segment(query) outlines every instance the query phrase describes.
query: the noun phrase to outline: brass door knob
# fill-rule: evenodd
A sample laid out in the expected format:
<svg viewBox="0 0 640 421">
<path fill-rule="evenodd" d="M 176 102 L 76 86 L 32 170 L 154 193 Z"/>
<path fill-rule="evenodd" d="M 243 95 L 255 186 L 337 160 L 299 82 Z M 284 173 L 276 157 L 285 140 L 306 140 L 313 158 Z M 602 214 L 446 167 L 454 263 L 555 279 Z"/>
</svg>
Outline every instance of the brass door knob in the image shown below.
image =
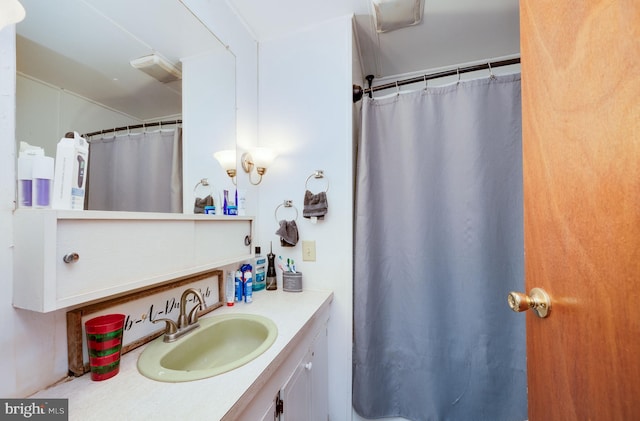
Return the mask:
<svg viewBox="0 0 640 421">
<path fill-rule="evenodd" d="M 537 288 L 533 288 L 528 295 L 518 292 L 510 292 L 507 297 L 508 303 L 511 309 L 516 312 L 520 312 L 533 309 L 538 316 L 539 317 L 543 318 L 547 317 L 550 311 L 551 303 L 550 297 L 543 289 Z"/>
</svg>

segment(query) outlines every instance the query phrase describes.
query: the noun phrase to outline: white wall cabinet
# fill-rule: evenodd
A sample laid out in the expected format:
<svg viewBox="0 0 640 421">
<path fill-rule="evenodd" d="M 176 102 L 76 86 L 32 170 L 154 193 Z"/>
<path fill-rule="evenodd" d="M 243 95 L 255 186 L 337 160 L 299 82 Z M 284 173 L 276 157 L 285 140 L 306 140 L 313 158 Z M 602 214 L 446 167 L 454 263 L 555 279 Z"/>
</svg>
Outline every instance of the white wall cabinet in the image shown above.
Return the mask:
<svg viewBox="0 0 640 421">
<path fill-rule="evenodd" d="M 251 247 L 244 240 L 253 236 L 253 218 L 243 217 L 125 212 L 34 210 L 18 210 L 14 213 L 14 281 L 13 306 L 40 312 L 48 312 L 121 294 L 251 258 Z"/>
</svg>

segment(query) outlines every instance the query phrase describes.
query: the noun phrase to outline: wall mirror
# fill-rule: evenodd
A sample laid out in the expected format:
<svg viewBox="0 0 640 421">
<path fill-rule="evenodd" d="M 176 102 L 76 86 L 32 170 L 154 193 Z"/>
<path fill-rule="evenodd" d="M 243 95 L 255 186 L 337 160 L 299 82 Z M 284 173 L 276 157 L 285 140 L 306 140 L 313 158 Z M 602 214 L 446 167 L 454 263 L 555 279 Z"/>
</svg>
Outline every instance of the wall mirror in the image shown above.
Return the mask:
<svg viewBox="0 0 640 421">
<path fill-rule="evenodd" d="M 16 115 L 16 139 L 44 149 L 46 155 L 55 157 L 57 143 L 66 132 L 74 131 L 83 134 L 134 126 L 116 131 L 116 135 L 154 129 L 134 127 L 144 124 L 169 130 L 172 121 L 181 121 L 182 133 L 181 167 L 182 207 L 185 213 L 192 213 L 194 185 L 201 179 L 226 176 L 211 154 L 218 150 L 235 148 L 235 57 L 203 23 L 180 0 L 20 0 L 26 10 L 26 18 L 16 26 L 17 74 Z M 157 64 L 159 58 L 171 64 L 182 75 L 172 80 L 159 78 L 132 66 L 131 60 L 152 56 L 158 57 L 146 59 Z M 150 155 L 134 157 L 137 163 L 155 159 Z M 138 166 L 134 162 L 125 164 L 127 168 Z M 163 126 L 154 126 L 158 122 L 165 122 Z"/>
</svg>

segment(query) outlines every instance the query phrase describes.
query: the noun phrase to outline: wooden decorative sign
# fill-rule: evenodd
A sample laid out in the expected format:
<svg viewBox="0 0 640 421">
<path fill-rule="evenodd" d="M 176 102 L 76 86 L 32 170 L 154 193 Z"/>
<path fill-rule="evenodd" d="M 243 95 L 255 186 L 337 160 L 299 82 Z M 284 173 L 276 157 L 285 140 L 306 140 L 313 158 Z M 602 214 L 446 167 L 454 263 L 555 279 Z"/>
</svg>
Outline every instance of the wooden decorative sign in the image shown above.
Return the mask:
<svg viewBox="0 0 640 421">
<path fill-rule="evenodd" d="M 152 321 L 163 318 L 167 318 L 177 321 L 180 310 L 180 299 L 184 290 L 188 288 L 194 288 L 200 291 L 204 297 L 207 308 L 198 313 L 199 317 L 223 305 L 224 299 L 224 281 L 223 270 L 213 270 L 156 287 L 110 300 L 90 305 L 67 312 L 68 361 L 70 375 L 79 376 L 89 371 L 89 363 L 84 327 L 86 321 L 98 316 L 115 313 L 125 314 L 124 331 L 122 341 L 122 354 L 138 347 L 162 335 L 164 331 L 165 323 L 154 324 Z M 190 294 L 187 302 L 189 306 L 186 310 L 187 314 L 195 303 L 194 295 Z"/>
</svg>

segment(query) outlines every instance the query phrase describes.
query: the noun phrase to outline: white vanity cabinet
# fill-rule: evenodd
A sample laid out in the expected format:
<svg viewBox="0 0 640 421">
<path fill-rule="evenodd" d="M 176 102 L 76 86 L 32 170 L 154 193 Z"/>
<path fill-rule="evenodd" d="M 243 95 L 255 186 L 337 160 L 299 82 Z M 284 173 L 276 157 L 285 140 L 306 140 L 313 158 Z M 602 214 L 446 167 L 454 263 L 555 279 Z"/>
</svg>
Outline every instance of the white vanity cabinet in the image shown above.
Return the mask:
<svg viewBox="0 0 640 421">
<path fill-rule="evenodd" d="M 286 356 L 285 361 L 271 374 L 268 382 L 261 387 L 260 393 L 253 396 L 252 403 L 238 416 L 226 417 L 222 420 L 232 419 L 236 421 L 328 421 L 328 343 L 326 320 L 309 333 L 290 354 Z"/>
<path fill-rule="evenodd" d="M 47 312 L 136 290 L 251 258 L 250 239 L 252 235 L 253 218 L 243 217 L 125 212 L 33 210 L 18 209 L 14 214 L 14 283 L 13 306 L 40 312 Z"/>
<path fill-rule="evenodd" d="M 298 420 L 319 421 L 327 421 L 328 407 L 328 373 L 327 337 L 326 328 L 316 336 L 311 347 L 294 372 L 280 391 L 279 398 L 281 402 L 281 411 L 279 421 L 294 421 Z"/>
</svg>

